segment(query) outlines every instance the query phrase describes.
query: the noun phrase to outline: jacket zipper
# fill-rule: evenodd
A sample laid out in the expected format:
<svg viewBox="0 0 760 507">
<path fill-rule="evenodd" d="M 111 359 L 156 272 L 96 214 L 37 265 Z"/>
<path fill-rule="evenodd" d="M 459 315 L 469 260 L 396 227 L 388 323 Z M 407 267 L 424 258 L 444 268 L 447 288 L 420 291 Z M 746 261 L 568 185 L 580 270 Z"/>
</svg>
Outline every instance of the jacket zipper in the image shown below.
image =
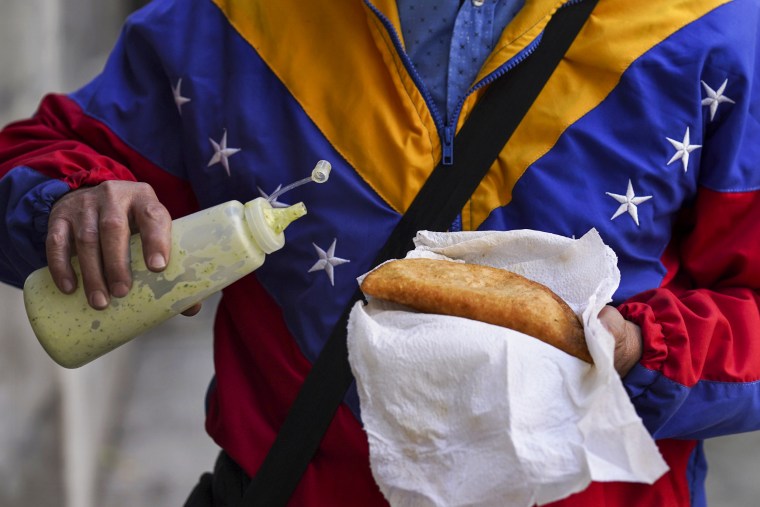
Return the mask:
<svg viewBox="0 0 760 507">
<path fill-rule="evenodd" d="M 533 53 L 540 42 L 543 34 L 539 34 L 530 44 L 511 59 L 486 76 L 467 91 L 459 100 L 451 117 L 449 125 L 444 128 L 443 155 L 443 161 L 444 165 L 449 165 L 453 164 L 453 143 L 456 130 L 456 125 L 464 103 L 470 95 L 481 88 L 490 84 L 513 69 Z"/>
<path fill-rule="evenodd" d="M 365 0 L 365 4 L 371 9 L 385 27 L 391 38 L 398 55 L 400 56 L 408 73 L 409 73 L 418 89 L 420 90 L 427 105 L 431 113 L 439 135 L 444 131 L 444 122 L 428 90 L 411 61 L 411 60 L 404 50 L 399 36 L 393 25 L 388 18 L 373 5 L 370 0 Z"/>
<path fill-rule="evenodd" d="M 530 44 L 515 56 L 478 82 L 466 92 L 464 96 L 460 98 L 448 124 L 445 123 L 428 90 L 408 56 L 403 49 L 400 38 L 395 28 L 388 18 L 373 5 L 370 0 L 365 0 L 365 4 L 371 9 L 385 27 L 391 38 L 397 53 L 401 58 L 407 71 L 422 94 L 432 116 L 442 144 L 442 164 L 452 166 L 454 158 L 454 139 L 456 131 L 456 125 L 464 103 L 471 94 L 501 77 L 514 68 L 535 51 L 543 36 L 543 32 L 536 37 Z M 570 0 L 564 4 L 560 8 L 577 3 L 584 0 Z"/>
</svg>

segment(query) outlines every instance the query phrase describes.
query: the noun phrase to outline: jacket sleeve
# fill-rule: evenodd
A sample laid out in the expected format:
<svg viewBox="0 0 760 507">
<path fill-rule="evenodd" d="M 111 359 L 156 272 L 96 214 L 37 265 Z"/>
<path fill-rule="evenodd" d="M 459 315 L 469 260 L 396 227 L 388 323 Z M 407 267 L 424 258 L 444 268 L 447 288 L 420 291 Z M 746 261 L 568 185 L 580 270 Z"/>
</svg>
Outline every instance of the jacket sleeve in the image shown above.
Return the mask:
<svg viewBox="0 0 760 507">
<path fill-rule="evenodd" d="M 670 242 L 660 259 L 666 274 L 658 287 L 632 297 L 620 307 L 623 315 L 641 326 L 644 338 L 643 358 L 623 381 L 640 416 L 655 438 L 698 439 L 760 429 L 760 66 L 757 59 L 759 40 L 755 31 L 759 13 L 755 4 L 734 4 L 742 19 L 729 30 L 717 28 L 702 42 L 708 46 L 697 58 L 698 74 L 689 73 L 679 85 L 660 91 L 680 98 L 685 107 L 662 112 L 682 118 L 692 127 L 692 154 L 699 162 L 688 168 L 694 187 L 679 216 L 674 218 Z"/>
<path fill-rule="evenodd" d="M 102 73 L 80 90 L 70 95 L 50 95 L 44 98 L 33 118 L 8 125 L 0 134 L 0 280 L 19 287 L 30 272 L 46 264 L 44 248 L 48 215 L 53 203 L 65 193 L 83 186 L 94 186 L 108 179 L 143 181 L 152 185 L 159 198 L 175 218 L 198 209 L 197 203 L 184 174 L 179 113 L 172 95 L 172 78 L 160 61 L 161 57 L 153 48 L 149 26 L 159 24 L 153 31 L 169 30 L 168 26 L 160 26 L 161 17 L 147 10 L 129 20 Z"/>
<path fill-rule="evenodd" d="M 661 259 L 666 272 L 660 287 L 639 294 L 619 306 L 623 315 L 641 326 L 644 338 L 643 359 L 623 381 L 639 414 L 655 438 L 699 439 L 726 434 L 760 429 L 760 127 L 758 105 L 760 86 L 754 61 L 744 64 L 705 70 L 712 82 L 726 83 L 721 91 L 727 98 L 716 111 L 703 107 L 702 138 L 693 142 L 702 144 L 696 191 L 675 223 L 671 240 Z M 754 59 L 747 50 L 745 61 Z M 704 85 L 694 90 L 703 92 Z"/>
<path fill-rule="evenodd" d="M 701 438 L 760 429 L 760 230 L 760 192 L 754 191 L 725 194 L 701 188 L 697 202 L 664 259 L 671 277 L 663 287 L 637 295 L 620 307 L 623 315 L 641 326 L 645 338 L 643 359 L 624 380 L 638 412 L 655 438 Z"/>
</svg>

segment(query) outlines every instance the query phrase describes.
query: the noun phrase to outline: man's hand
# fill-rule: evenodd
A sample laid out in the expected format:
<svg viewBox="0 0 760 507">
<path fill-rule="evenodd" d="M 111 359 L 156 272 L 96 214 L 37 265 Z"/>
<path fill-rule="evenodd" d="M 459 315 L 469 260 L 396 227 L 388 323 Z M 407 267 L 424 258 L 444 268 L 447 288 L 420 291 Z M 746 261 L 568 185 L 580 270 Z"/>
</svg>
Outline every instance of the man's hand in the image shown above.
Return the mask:
<svg viewBox="0 0 760 507">
<path fill-rule="evenodd" d="M 79 260 L 84 288 L 90 306 L 96 309 L 107 308 L 111 297 L 124 297 L 131 288 L 132 280 L 129 262 L 129 239 L 132 232 L 139 232 L 142 240 L 145 263 L 150 270 L 158 272 L 165 268 L 169 258 L 171 243 L 171 218 L 167 210 L 158 200 L 153 190 L 148 184 L 124 181 L 107 181 L 93 187 L 79 189 L 66 194 L 55 203 L 50 213 L 46 243 L 46 250 L 49 267 L 54 283 L 63 293 L 72 293 L 76 288 L 77 280 L 70 261 L 71 257 L 76 254 Z M 199 304 L 184 313 L 195 314 L 200 308 Z"/>
<path fill-rule="evenodd" d="M 625 320 L 618 310 L 611 306 L 606 306 L 599 314 L 599 318 L 607 330 L 612 334 L 615 339 L 614 364 L 616 370 L 622 378 L 637 364 L 642 355 L 643 349 L 642 334 L 639 326 L 629 321 Z"/>
</svg>

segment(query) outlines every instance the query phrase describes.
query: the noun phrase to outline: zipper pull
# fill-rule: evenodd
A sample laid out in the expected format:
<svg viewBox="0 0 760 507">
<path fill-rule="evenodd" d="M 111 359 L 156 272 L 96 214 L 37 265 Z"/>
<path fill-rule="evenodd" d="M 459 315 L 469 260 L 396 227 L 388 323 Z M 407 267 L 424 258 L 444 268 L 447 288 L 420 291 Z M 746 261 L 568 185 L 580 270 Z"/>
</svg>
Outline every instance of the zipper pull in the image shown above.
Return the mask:
<svg viewBox="0 0 760 507">
<path fill-rule="evenodd" d="M 453 127 L 448 127 L 444 127 L 444 135 L 442 147 L 442 163 L 445 165 L 453 165 L 453 153 L 454 131 Z"/>
</svg>

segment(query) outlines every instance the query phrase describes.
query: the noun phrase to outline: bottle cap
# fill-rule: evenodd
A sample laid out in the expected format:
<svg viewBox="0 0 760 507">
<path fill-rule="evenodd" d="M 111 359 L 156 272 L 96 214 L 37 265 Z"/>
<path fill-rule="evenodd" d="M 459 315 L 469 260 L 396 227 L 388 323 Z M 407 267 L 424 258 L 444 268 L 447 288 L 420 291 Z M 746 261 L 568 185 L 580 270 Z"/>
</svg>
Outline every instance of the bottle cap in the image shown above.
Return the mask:
<svg viewBox="0 0 760 507">
<path fill-rule="evenodd" d="M 331 170 L 331 163 L 325 160 L 319 160 L 312 171 L 310 180 L 319 183 L 324 183 L 329 179 L 329 175 Z"/>
</svg>

